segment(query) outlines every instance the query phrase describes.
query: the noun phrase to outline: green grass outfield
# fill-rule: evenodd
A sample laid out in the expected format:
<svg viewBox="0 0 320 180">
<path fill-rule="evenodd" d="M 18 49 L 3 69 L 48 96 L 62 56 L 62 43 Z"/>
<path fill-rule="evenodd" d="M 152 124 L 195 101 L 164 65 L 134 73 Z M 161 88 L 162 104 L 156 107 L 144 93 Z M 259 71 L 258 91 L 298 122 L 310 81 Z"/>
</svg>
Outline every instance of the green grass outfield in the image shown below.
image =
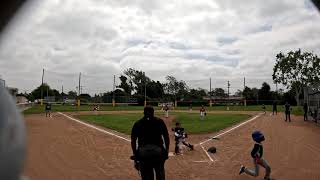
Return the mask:
<svg viewBox="0 0 320 180">
<path fill-rule="evenodd" d="M 221 130 L 238 123 L 248 119 L 251 115 L 235 114 L 207 114 L 205 120 L 200 120 L 199 113 L 178 113 L 176 112 L 171 115 L 175 116 L 175 121 L 172 122 L 172 126 L 174 126 L 175 122 L 179 121 L 188 133 L 195 134 L 207 133 L 214 132 Z M 134 123 L 142 117 L 142 114 L 134 113 L 135 114 L 129 113 L 131 114 L 119 114 L 97 115 L 82 115 L 77 117 L 84 121 L 85 121 L 104 127 L 115 130 L 122 133 L 129 134 L 131 133 L 131 129 Z M 159 115 L 159 113 L 156 114 Z"/>
<path fill-rule="evenodd" d="M 52 105 L 52 111 L 55 112 L 68 112 L 87 111 L 92 111 L 92 110 L 94 106 L 92 105 L 83 105 L 79 107 L 75 106 L 67 105 Z M 143 106 L 118 106 L 114 107 L 110 106 L 100 106 L 100 111 L 116 111 L 135 110 L 143 110 Z M 42 113 L 46 112 L 44 110 L 45 106 L 38 105 L 34 105 L 34 106 L 28 109 L 23 112 L 25 114 L 33 114 Z"/>
<path fill-rule="evenodd" d="M 79 106 L 81 107 L 66 105 L 52 105 L 52 110 L 55 112 L 66 112 L 87 111 L 91 111 L 93 108 L 93 106 L 85 105 Z M 100 111 L 115 111 L 136 110 L 143 110 L 143 106 L 118 106 L 114 107 L 110 106 L 100 106 Z M 262 106 L 258 105 L 252 105 L 250 106 L 230 106 L 230 111 L 260 111 L 262 110 Z M 25 114 L 31 114 L 44 113 L 44 108 L 45 106 L 38 105 L 34 105 L 34 106 L 28 109 L 23 112 Z M 292 108 L 292 114 L 297 115 L 303 115 L 303 111 L 302 107 L 294 106 Z M 210 111 L 226 111 L 226 106 L 214 106 L 212 107 L 205 107 Z M 284 112 L 284 108 L 282 105 L 278 105 L 278 112 Z M 188 110 L 189 107 L 177 107 L 176 110 Z M 266 107 L 267 111 L 272 111 L 272 107 L 271 105 L 267 105 Z M 199 107 L 193 107 L 193 111 L 197 111 L 201 108 Z M 155 107 L 156 110 L 161 108 Z"/>
</svg>

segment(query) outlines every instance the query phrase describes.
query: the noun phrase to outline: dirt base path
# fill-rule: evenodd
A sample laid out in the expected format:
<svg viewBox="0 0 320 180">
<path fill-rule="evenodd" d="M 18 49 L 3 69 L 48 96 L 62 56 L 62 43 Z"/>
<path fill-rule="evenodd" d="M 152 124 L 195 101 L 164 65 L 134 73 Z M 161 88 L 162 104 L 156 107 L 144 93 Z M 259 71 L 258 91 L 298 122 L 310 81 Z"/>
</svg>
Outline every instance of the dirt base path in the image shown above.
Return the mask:
<svg viewBox="0 0 320 180">
<path fill-rule="evenodd" d="M 195 151 L 185 151 L 183 155 L 170 157 L 166 164 L 166 175 L 168 180 L 207 179 L 227 179 L 237 180 L 258 179 L 245 175 L 238 176 L 238 171 L 241 164 L 252 167 L 250 152 L 253 145 L 251 138 L 251 132 L 255 130 L 262 130 L 267 138 L 264 144 L 265 152 L 264 157 L 268 161 L 272 168 L 272 176 L 274 179 L 295 180 L 308 179 L 312 180 L 320 179 L 320 127 L 311 122 L 303 122 L 302 117 L 293 117 L 291 123 L 284 122 L 282 113 L 276 116 L 262 115 L 257 119 L 242 126 L 224 135 L 218 140 L 213 140 L 203 144 L 205 149 L 211 146 L 216 146 L 219 151 L 215 154 L 209 156 L 216 161 L 211 162 L 198 143 L 214 135 L 204 135 L 190 136 L 190 142 L 197 145 Z M 27 116 L 26 120 L 28 136 L 28 156 L 25 171 L 25 175 L 30 177 L 31 180 L 85 180 L 89 179 L 100 180 L 111 179 L 124 180 L 139 179 L 137 173 L 132 166 L 132 162 L 128 159 L 131 154 L 130 143 L 121 139 L 105 134 L 71 120 L 59 114 L 55 113 L 53 118 L 47 118 L 42 115 L 35 115 Z M 259 179 L 263 178 L 264 170 L 265 169 L 261 168 Z M 174 142 L 172 138 L 170 149 L 173 150 Z M 166 122 L 167 123 L 173 120 L 169 118 Z M 167 128 L 171 132 L 171 126 Z"/>
</svg>

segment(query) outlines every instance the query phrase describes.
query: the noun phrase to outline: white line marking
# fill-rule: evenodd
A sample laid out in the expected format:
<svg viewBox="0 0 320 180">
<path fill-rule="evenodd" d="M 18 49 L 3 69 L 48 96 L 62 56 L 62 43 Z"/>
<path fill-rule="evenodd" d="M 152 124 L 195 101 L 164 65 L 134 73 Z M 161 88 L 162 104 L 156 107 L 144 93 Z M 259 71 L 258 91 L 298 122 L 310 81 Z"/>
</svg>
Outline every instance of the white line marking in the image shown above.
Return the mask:
<svg viewBox="0 0 320 180">
<path fill-rule="evenodd" d="M 191 162 L 200 163 L 208 163 L 210 161 L 203 160 L 201 161 L 193 161 Z"/>
<path fill-rule="evenodd" d="M 215 162 L 214 161 L 208 153 L 201 144 L 200 145 L 202 149 L 206 154 L 208 158 L 209 158 L 211 162 Z"/>
<path fill-rule="evenodd" d="M 97 127 L 81 121 L 71 117 L 63 113 L 59 112 L 58 113 L 68 118 L 69 119 L 79 123 L 86 126 L 97 130 L 103 133 L 119 138 L 124 140 L 128 142 L 130 142 L 132 141 L 128 139 L 123 137 L 110 132 L 103 129 L 101 129 Z"/>
<path fill-rule="evenodd" d="M 210 141 L 214 138 L 217 138 L 236 129 L 254 120 L 260 116 L 260 114 L 256 116 L 236 126 L 230 129 L 215 136 L 202 142 L 200 142 L 200 146 L 201 145 Z"/>
</svg>

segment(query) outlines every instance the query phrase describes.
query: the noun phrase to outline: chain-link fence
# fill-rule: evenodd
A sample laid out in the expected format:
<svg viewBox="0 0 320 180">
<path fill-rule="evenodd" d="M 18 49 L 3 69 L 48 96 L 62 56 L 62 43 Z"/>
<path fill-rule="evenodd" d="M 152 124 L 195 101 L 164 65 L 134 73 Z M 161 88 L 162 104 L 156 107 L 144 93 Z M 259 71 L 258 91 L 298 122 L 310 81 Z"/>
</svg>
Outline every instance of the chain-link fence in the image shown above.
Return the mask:
<svg viewBox="0 0 320 180">
<path fill-rule="evenodd" d="M 314 120 L 318 120 L 319 119 L 320 107 L 320 84 L 316 84 L 304 88 L 304 104 L 305 102 L 308 106 L 308 116 L 314 119 Z"/>
</svg>

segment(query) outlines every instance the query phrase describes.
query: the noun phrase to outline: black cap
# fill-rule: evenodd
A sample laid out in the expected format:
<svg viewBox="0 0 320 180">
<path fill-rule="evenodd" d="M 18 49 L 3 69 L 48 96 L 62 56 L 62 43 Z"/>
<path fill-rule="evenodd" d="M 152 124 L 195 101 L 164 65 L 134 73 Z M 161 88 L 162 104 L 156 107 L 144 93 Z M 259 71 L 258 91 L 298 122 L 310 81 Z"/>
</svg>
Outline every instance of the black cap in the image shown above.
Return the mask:
<svg viewBox="0 0 320 180">
<path fill-rule="evenodd" d="M 148 106 L 144 108 L 144 116 L 148 118 L 150 118 L 154 117 L 154 111 L 153 107 Z"/>
</svg>

